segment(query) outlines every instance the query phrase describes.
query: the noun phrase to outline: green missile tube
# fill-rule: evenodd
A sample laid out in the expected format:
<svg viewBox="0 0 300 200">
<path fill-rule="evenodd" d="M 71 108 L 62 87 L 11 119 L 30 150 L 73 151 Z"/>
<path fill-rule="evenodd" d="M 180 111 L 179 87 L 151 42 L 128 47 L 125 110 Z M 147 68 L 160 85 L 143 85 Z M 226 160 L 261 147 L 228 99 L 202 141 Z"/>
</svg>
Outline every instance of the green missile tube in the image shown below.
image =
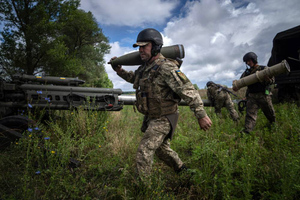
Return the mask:
<svg viewBox="0 0 300 200">
<path fill-rule="evenodd" d="M 290 72 L 290 67 L 287 61 L 285 60 L 284 59 L 281 63 L 274 65 L 270 67 L 266 67 L 265 69 L 260 71 L 255 71 L 257 72 L 238 80 L 234 80 L 232 84 L 234 92 L 246 86 L 251 85 L 257 82 L 263 82 L 265 78 L 265 76 L 271 77 Z"/>
</svg>

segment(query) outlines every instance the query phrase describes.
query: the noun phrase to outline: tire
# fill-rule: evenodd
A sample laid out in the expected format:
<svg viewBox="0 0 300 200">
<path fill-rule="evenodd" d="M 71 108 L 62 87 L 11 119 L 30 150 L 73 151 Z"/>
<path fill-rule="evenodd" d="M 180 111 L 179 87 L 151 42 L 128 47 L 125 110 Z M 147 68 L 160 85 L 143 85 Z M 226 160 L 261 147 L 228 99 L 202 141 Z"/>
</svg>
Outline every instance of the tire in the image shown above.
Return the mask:
<svg viewBox="0 0 300 200">
<path fill-rule="evenodd" d="M 27 130 L 30 125 L 35 123 L 34 122 L 34 121 L 26 117 L 15 115 L 17 116 L 10 116 L 0 119 L 0 150 L 2 150 L 6 148 L 13 142 L 14 142 L 23 137 L 22 133 Z"/>
</svg>

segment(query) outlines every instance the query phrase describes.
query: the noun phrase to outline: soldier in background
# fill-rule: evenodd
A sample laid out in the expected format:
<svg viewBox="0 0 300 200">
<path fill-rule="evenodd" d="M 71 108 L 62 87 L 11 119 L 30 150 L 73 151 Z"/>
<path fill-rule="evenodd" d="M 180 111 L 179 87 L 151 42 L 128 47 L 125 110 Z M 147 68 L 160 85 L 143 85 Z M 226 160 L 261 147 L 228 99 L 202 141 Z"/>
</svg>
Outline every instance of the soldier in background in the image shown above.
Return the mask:
<svg viewBox="0 0 300 200">
<path fill-rule="evenodd" d="M 234 121 L 238 121 L 239 120 L 239 116 L 237 112 L 234 107 L 234 105 L 230 96 L 229 92 L 230 92 L 227 88 L 227 87 L 217 84 L 212 81 L 208 81 L 206 85 L 207 87 L 207 94 L 208 98 L 212 103 L 215 109 L 215 113 L 219 116 L 221 116 L 221 108 L 225 106 L 229 112 L 231 117 Z"/>
<path fill-rule="evenodd" d="M 258 111 L 260 107 L 270 123 L 275 122 L 275 111 L 272 102 L 270 89 L 270 85 L 275 82 L 275 77 L 266 77 L 262 82 L 258 82 L 248 86 L 246 93 L 247 104 L 246 105 L 246 110 L 245 127 L 242 132 L 246 133 L 250 133 L 254 128 L 256 123 Z M 247 68 L 241 76 L 243 78 L 264 69 L 265 66 L 258 65 L 257 59 L 257 55 L 253 52 L 249 52 L 244 55 L 243 60 L 250 68 Z"/>
<path fill-rule="evenodd" d="M 136 161 L 138 174 L 143 181 L 148 178 L 151 172 L 154 154 L 177 172 L 185 171 L 187 168 L 181 160 L 176 152 L 170 148 L 170 141 L 174 133 L 178 118 L 178 104 L 182 98 L 194 113 L 201 129 L 208 130 L 212 124 L 204 109 L 203 103 L 199 94 L 194 88 L 193 84 L 189 80 L 179 69 L 179 63 L 174 60 L 166 58 L 160 53 L 161 48 L 163 44 L 163 40 L 161 34 L 155 29 L 149 28 L 141 31 L 138 35 L 137 40 L 133 47 L 139 47 L 140 56 L 144 64 L 134 71 L 126 71 L 120 65 L 116 66 L 112 66 L 119 76 L 128 82 L 132 83 L 133 87 L 136 91 L 136 109 L 144 115 L 144 121 L 141 129 L 144 134 L 137 151 Z M 113 56 L 112 60 L 117 58 Z"/>
</svg>

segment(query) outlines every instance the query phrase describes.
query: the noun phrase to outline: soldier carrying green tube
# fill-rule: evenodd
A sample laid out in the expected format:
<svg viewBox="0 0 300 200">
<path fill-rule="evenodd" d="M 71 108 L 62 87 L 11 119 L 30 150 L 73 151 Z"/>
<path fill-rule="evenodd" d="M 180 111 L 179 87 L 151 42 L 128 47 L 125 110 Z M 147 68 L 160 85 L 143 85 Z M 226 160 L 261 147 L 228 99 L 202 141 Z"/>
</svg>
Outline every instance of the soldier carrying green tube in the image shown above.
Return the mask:
<svg viewBox="0 0 300 200">
<path fill-rule="evenodd" d="M 245 128 L 240 132 L 248 134 L 253 130 L 256 124 L 258 110 L 261 108 L 264 114 L 268 120 L 271 124 L 276 121 L 275 112 L 272 102 L 270 89 L 270 85 L 275 82 L 274 75 L 279 74 L 283 72 L 287 69 L 289 69 L 288 65 L 284 62 L 277 66 L 269 67 L 258 64 L 258 59 L 257 55 L 253 52 L 249 52 L 244 55 L 243 60 L 249 68 L 247 67 L 245 71 L 242 75 L 240 80 L 233 82 L 233 90 L 236 91 L 242 87 L 247 86 L 246 96 L 247 100 L 246 107 Z"/>
</svg>

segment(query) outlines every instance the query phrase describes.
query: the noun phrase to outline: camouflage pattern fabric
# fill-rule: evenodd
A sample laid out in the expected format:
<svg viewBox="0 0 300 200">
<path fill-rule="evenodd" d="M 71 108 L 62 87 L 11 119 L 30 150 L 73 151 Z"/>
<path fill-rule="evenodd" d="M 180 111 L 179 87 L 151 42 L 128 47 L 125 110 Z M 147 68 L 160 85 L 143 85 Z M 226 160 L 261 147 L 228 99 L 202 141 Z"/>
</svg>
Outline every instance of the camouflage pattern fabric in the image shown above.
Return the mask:
<svg viewBox="0 0 300 200">
<path fill-rule="evenodd" d="M 203 103 L 201 98 L 199 94 L 195 89 L 193 85 L 189 80 L 179 69 L 176 64 L 178 62 L 167 59 L 160 54 L 160 57 L 153 62 L 152 64 L 144 66 L 140 66 L 135 72 L 131 71 L 128 72 L 123 69 L 118 75 L 128 82 L 133 83 L 134 89 L 139 89 L 139 87 L 149 87 L 153 96 L 150 98 L 157 99 L 158 102 L 162 99 L 174 100 L 174 93 L 186 102 L 195 115 L 199 119 L 204 117 L 207 115 L 204 109 Z M 160 69 L 158 71 L 157 77 L 153 78 L 153 80 L 149 80 L 149 77 L 152 77 L 152 68 L 156 65 L 160 65 Z M 144 81 L 150 81 L 145 83 Z M 148 90 L 147 88 L 144 90 Z"/>
<path fill-rule="evenodd" d="M 142 91 L 147 93 L 147 98 L 145 102 L 137 102 L 137 106 L 139 111 L 146 115 L 149 113 L 148 120 L 148 126 L 138 148 L 137 157 L 137 169 L 140 177 L 144 177 L 150 174 L 152 166 L 153 158 L 154 154 L 175 170 L 178 170 L 183 164 L 176 152 L 171 149 L 168 134 L 176 127 L 172 127 L 166 116 L 166 113 L 173 112 L 173 113 L 178 112 L 177 107 L 180 99 L 183 99 L 194 113 L 197 118 L 202 118 L 206 116 L 202 100 L 199 94 L 195 89 L 193 85 L 185 75 L 179 70 L 177 61 L 168 59 L 161 55 L 153 63 L 140 66 L 135 72 L 123 70 L 117 74 L 128 82 L 133 83 L 133 88 L 137 90 L 137 94 Z M 162 105 L 168 105 L 169 102 L 172 105 L 168 111 Z M 156 70 L 152 70 L 156 66 L 160 67 Z M 155 115 L 150 115 L 154 111 Z M 157 113 L 161 116 L 156 117 Z M 149 102 L 153 103 L 150 106 Z M 166 102 L 164 104 L 160 102 Z"/>
<path fill-rule="evenodd" d="M 245 122 L 245 127 L 244 131 L 248 133 L 254 129 L 256 122 L 258 109 L 261 108 L 264 114 L 269 121 L 271 123 L 275 122 L 275 111 L 272 102 L 271 96 L 263 93 L 249 93 L 248 97 L 247 98 L 246 115 Z"/>
<path fill-rule="evenodd" d="M 239 118 L 239 116 L 237 112 L 234 107 L 234 105 L 228 92 L 221 90 L 220 89 L 220 88 L 213 84 L 207 87 L 207 95 L 209 100 L 213 102 L 215 110 L 215 112 L 219 117 L 221 114 L 221 108 L 225 106 L 229 112 L 231 117 L 234 121 L 237 121 Z"/>
<path fill-rule="evenodd" d="M 266 116 L 270 123 L 274 123 L 276 119 L 275 115 L 275 111 L 272 102 L 271 93 L 269 90 L 269 86 L 275 82 L 275 78 L 271 76 L 269 81 L 258 82 L 248 86 L 246 93 L 247 102 L 246 107 L 245 129 L 242 131 L 247 133 L 251 132 L 254 128 L 256 123 L 258 110 L 261 108 L 265 116 Z M 255 73 L 258 71 L 263 70 L 265 66 L 257 65 L 256 66 L 249 68 L 251 69 L 246 69 L 246 71 L 242 74 L 241 78 L 248 76 Z"/>
<path fill-rule="evenodd" d="M 151 174 L 151 168 L 153 161 L 154 154 L 161 160 L 165 162 L 165 163 L 176 171 L 183 165 L 183 163 L 176 152 L 170 148 L 170 140 L 166 137 L 170 131 L 171 128 L 170 123 L 166 117 L 162 117 L 157 119 L 152 119 L 148 121 L 148 127 L 139 145 L 137 152 L 136 160 L 138 173 L 139 173 L 140 177 L 146 177 Z"/>
</svg>

